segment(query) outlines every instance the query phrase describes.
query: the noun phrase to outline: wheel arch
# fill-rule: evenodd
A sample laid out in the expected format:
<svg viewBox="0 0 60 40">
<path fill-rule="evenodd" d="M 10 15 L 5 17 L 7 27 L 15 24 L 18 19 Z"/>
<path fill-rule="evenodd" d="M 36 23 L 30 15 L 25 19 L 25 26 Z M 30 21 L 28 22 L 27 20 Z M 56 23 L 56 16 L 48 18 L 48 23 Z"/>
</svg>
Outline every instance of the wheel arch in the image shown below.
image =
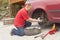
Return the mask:
<svg viewBox="0 0 60 40">
<path fill-rule="evenodd" d="M 41 8 L 38 8 L 34 10 L 31 17 L 33 18 L 33 16 L 35 14 L 35 12 L 44 12 L 44 14 L 48 16 L 45 10 Z M 37 14 L 37 13 L 36 13 Z"/>
</svg>

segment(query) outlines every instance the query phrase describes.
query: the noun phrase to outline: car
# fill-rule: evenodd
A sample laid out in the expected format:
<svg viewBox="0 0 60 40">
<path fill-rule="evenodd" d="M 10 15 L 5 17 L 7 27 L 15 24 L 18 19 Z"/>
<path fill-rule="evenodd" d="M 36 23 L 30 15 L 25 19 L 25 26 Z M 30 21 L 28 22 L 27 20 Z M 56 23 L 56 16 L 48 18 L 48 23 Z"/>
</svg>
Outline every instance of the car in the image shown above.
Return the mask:
<svg viewBox="0 0 60 40">
<path fill-rule="evenodd" d="M 50 25 L 52 23 L 60 23 L 60 0 L 27 0 L 25 4 L 26 5 L 31 4 L 32 8 L 29 12 L 28 10 L 29 13 L 29 16 L 33 18 L 37 18 L 35 19 L 39 18 L 43 20 L 41 23 L 38 24 L 43 25 Z"/>
</svg>

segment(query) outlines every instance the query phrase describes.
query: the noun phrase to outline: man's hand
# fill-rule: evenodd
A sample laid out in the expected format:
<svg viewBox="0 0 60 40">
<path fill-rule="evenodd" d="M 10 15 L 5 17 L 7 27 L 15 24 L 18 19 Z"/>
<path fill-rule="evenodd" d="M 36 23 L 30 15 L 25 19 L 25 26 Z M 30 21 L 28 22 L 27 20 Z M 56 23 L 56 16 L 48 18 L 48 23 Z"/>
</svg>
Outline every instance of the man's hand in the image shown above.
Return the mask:
<svg viewBox="0 0 60 40">
<path fill-rule="evenodd" d="M 27 21 L 32 22 L 42 22 L 44 20 L 39 19 L 41 18 L 35 19 L 30 18 L 28 19 L 27 20 Z"/>
<path fill-rule="evenodd" d="M 37 20 L 39 21 L 37 22 L 42 22 L 44 20 L 40 19 L 40 16 Z"/>
</svg>

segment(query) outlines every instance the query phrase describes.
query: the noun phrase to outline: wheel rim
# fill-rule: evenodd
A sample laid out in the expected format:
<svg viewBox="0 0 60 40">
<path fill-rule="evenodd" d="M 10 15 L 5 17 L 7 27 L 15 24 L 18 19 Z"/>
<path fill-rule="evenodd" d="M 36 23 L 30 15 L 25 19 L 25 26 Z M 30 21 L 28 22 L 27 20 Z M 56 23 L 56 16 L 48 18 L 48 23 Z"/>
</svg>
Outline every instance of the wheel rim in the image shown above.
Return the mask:
<svg viewBox="0 0 60 40">
<path fill-rule="evenodd" d="M 42 11 L 40 18 L 41 21 L 42 19 L 42 22 L 37 22 L 41 25 L 46 26 L 50 24 L 50 22 L 48 20 L 47 15 L 43 12 Z"/>
</svg>

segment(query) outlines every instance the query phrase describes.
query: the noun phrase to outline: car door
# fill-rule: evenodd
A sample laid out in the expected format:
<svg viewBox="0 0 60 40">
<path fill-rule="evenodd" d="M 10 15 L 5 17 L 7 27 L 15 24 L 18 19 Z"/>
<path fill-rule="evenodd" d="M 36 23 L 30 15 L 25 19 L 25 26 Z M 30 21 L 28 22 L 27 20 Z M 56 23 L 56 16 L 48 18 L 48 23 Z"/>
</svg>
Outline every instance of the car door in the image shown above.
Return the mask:
<svg viewBox="0 0 60 40">
<path fill-rule="evenodd" d="M 48 4 L 46 8 L 47 8 L 48 14 L 50 18 L 55 19 L 60 19 L 60 0 L 51 0 Z"/>
</svg>

